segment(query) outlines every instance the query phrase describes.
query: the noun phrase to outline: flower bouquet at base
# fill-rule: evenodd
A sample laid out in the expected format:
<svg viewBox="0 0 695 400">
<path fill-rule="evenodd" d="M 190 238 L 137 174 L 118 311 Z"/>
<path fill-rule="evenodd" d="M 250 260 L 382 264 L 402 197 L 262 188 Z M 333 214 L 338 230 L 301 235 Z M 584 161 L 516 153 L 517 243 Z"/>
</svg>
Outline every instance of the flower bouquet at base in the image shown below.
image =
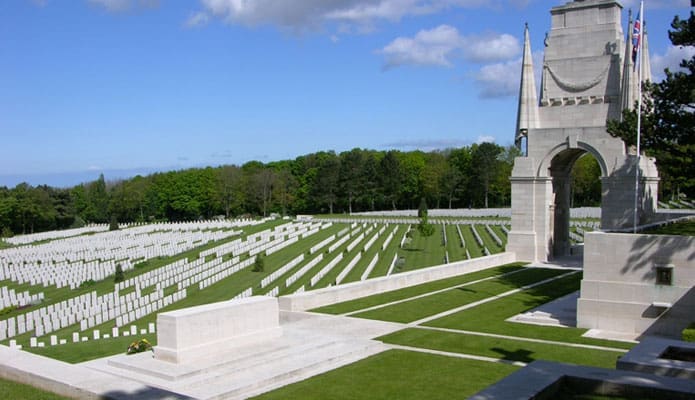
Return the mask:
<svg viewBox="0 0 695 400">
<path fill-rule="evenodd" d="M 128 346 L 127 353 L 129 355 L 143 352 L 148 351 L 154 351 L 151 344 L 148 340 L 143 338 L 138 341 L 134 341 Z"/>
</svg>

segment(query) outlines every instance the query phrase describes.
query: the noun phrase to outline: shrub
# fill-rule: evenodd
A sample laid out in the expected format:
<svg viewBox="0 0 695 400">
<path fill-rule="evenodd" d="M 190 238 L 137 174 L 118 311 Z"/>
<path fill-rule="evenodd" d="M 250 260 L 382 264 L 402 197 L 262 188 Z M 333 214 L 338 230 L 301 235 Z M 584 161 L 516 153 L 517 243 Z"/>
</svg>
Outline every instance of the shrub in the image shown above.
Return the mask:
<svg viewBox="0 0 695 400">
<path fill-rule="evenodd" d="M 0 310 L 0 315 L 3 315 L 8 314 L 14 311 L 19 308 L 15 305 L 10 305 Z"/>
<path fill-rule="evenodd" d="M 70 226 L 71 229 L 80 228 L 84 227 L 86 224 L 84 220 L 79 216 L 75 216 L 75 217 L 71 225 Z"/>
<path fill-rule="evenodd" d="M 695 322 L 690 324 L 687 328 L 683 329 L 682 333 L 682 337 L 683 341 L 690 342 L 695 342 Z"/>
<path fill-rule="evenodd" d="M 125 279 L 125 277 L 121 264 L 117 264 L 115 268 L 114 283 L 116 283 L 123 282 Z"/>
<path fill-rule="evenodd" d="M 109 227 L 109 231 L 119 230 L 119 227 L 116 215 L 112 215 L 110 221 Z"/>
<path fill-rule="evenodd" d="M 80 289 L 92 286 L 96 284 L 96 282 L 92 279 L 88 279 L 90 280 L 83 281 L 80 285 L 79 287 Z"/>
<path fill-rule="evenodd" d="M 129 355 L 143 352 L 148 351 L 154 351 L 153 347 L 147 339 L 143 338 L 138 341 L 135 341 L 130 344 L 127 349 L 127 354 Z"/>
<path fill-rule="evenodd" d="M 252 271 L 255 272 L 263 272 L 264 270 L 264 260 L 261 254 L 257 254 Z"/>
<path fill-rule="evenodd" d="M 3 227 L 0 237 L 4 238 L 8 238 L 13 236 L 13 233 L 9 227 Z"/>
</svg>

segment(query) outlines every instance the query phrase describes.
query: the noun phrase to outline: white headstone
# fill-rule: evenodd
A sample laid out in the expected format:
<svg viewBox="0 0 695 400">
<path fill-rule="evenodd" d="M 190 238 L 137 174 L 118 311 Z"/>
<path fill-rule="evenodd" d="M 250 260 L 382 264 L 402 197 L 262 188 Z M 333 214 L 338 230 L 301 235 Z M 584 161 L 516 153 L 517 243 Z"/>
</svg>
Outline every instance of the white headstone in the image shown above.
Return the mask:
<svg viewBox="0 0 695 400">
<path fill-rule="evenodd" d="M 73 332 L 72 335 L 72 342 L 75 343 L 79 342 L 80 338 L 79 337 L 79 333 L 75 332 Z"/>
</svg>

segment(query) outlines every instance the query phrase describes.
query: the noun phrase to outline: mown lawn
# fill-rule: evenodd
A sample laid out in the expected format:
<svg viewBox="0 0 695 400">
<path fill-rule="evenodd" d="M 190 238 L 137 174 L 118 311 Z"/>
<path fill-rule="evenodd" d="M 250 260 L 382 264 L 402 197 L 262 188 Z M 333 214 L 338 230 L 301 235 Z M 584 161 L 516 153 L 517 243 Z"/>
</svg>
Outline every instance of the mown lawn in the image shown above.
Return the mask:
<svg viewBox="0 0 695 400">
<path fill-rule="evenodd" d="M 409 323 L 414 321 L 487 298 L 565 273 L 563 270 L 530 268 L 502 276 L 491 280 L 463 286 L 428 296 L 380 308 L 359 313 L 352 315 L 356 317 L 381 320 L 393 322 Z"/>
<path fill-rule="evenodd" d="M 23 400 L 56 400 L 69 399 L 69 398 L 35 388 L 31 386 L 0 378 L 0 398 L 10 400 L 10 399 Z"/>
<path fill-rule="evenodd" d="M 424 325 L 429 326 L 490 333 L 565 342 L 585 344 L 628 349 L 635 345 L 629 343 L 588 338 L 580 336 L 587 330 L 578 328 L 569 328 L 549 326 L 542 326 L 504 321 L 515 315 L 535 308 L 550 301 L 578 290 L 581 279 L 581 274 L 577 273 L 488 303 L 425 323 Z"/>
<path fill-rule="evenodd" d="M 332 314 L 342 314 L 351 312 L 382 304 L 405 299 L 427 293 L 464 284 L 470 282 L 513 272 L 523 268 L 524 263 L 514 263 L 480 271 L 443 279 L 392 291 L 382 293 L 353 300 L 321 307 L 311 311 Z"/>
<path fill-rule="evenodd" d="M 286 399 L 350 399 L 385 399 L 412 400 L 462 399 L 470 396 L 510 374 L 519 368 L 509 365 L 399 350 L 390 350 L 346 366 L 276 390 L 254 398 L 259 400 Z"/>
<path fill-rule="evenodd" d="M 459 333 L 447 332 L 418 328 L 410 328 L 387 335 L 377 339 L 387 343 L 459 353 L 483 356 L 527 363 L 540 359 L 544 360 L 614 369 L 618 358 L 622 353 L 611 351 L 569 347 L 564 345 L 549 344 Z"/>
</svg>

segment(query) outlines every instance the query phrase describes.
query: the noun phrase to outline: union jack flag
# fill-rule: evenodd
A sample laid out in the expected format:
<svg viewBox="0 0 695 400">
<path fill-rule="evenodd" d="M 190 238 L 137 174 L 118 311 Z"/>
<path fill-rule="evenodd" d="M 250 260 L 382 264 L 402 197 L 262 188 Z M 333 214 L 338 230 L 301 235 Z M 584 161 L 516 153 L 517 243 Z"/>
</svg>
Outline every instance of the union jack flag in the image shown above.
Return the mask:
<svg viewBox="0 0 695 400">
<path fill-rule="evenodd" d="M 642 25 L 641 20 L 641 10 L 637 13 L 637 17 L 633 25 L 632 40 L 633 47 L 632 56 L 633 63 L 637 64 L 637 56 L 639 52 L 640 46 Z"/>
</svg>

